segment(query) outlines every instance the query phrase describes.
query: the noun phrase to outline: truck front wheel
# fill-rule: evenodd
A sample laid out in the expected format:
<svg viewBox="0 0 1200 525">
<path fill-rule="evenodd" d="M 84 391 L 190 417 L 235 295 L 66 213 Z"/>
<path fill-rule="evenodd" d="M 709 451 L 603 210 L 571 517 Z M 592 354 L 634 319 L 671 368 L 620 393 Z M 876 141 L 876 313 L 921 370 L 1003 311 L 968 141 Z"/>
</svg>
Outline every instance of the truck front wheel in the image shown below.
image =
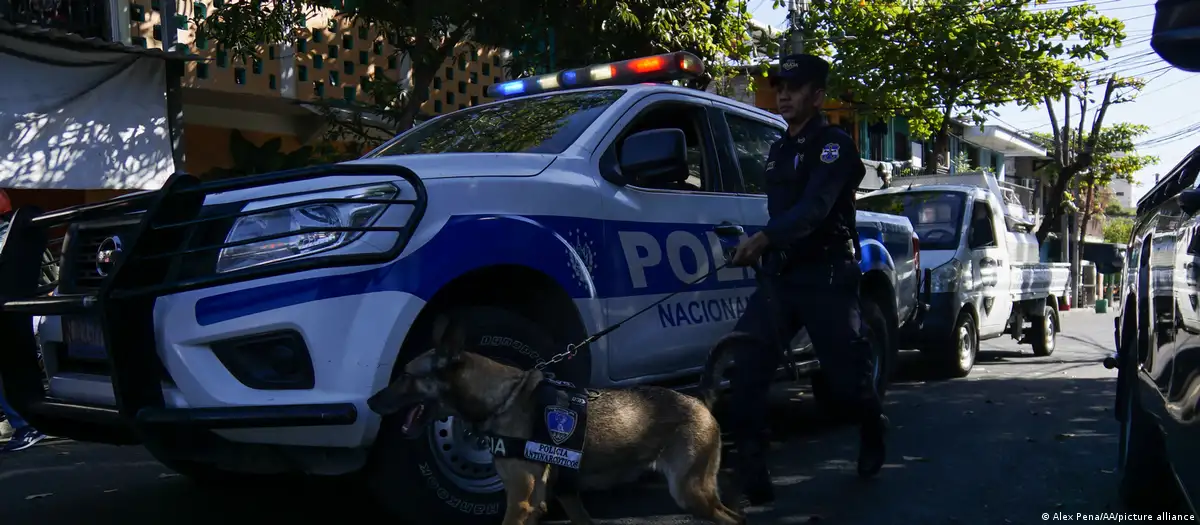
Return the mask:
<svg viewBox="0 0 1200 525">
<path fill-rule="evenodd" d="M 425 433 L 414 439 L 406 439 L 400 428 L 404 422 L 403 414 L 383 418 L 366 472 L 368 490 L 383 510 L 407 523 L 454 524 L 496 524 L 506 510 L 502 484 L 493 467 L 491 454 L 467 425 L 450 417 L 430 422 Z M 450 313 L 464 330 L 467 350 L 522 369 L 532 368 L 539 360 L 547 360 L 564 349 L 556 346 L 548 331 L 513 311 L 495 307 L 468 307 Z M 581 354 L 549 368 L 559 380 L 587 383 L 585 355 Z M 405 350 L 396 365 L 398 371 L 410 359 L 430 348 L 430 334 L 424 334 L 424 340 L 406 344 Z"/>
<path fill-rule="evenodd" d="M 934 350 L 931 356 L 934 366 L 940 374 L 955 378 L 966 377 L 972 369 L 978 353 L 979 341 L 974 316 L 968 311 L 963 311 L 957 317 L 947 341 Z"/>
</svg>

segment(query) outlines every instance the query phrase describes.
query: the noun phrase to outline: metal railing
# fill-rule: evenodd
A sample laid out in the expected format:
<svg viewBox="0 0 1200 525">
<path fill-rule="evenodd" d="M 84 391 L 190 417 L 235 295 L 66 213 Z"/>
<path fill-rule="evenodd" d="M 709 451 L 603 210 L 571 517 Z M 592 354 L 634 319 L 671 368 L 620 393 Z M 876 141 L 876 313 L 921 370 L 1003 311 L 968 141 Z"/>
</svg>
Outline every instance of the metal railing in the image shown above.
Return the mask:
<svg viewBox="0 0 1200 525">
<path fill-rule="evenodd" d="M 1031 211 L 1035 209 L 1033 200 L 1034 194 L 1034 189 L 1026 186 L 1007 181 L 998 181 L 999 185 L 1003 188 L 1011 189 L 1022 206 L 1027 210 Z"/>
<path fill-rule="evenodd" d="M 0 18 L 15 24 L 26 24 L 62 30 L 89 38 L 110 39 L 108 28 L 108 16 L 109 2 L 102 0 L 0 0 Z"/>
</svg>

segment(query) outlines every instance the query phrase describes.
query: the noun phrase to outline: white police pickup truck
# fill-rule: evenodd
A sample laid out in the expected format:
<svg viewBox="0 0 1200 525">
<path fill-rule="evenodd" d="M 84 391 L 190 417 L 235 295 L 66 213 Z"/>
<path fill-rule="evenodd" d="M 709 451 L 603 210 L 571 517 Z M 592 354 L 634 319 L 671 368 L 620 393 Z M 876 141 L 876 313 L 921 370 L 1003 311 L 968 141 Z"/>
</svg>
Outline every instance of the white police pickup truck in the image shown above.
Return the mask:
<svg viewBox="0 0 1200 525">
<path fill-rule="evenodd" d="M 506 99 L 431 119 L 354 162 L 212 182 L 177 174 L 162 189 L 50 213 L 22 207 L 0 249 L 0 315 L 6 336 L 0 343 L 0 371 L 9 401 L 41 431 L 78 440 L 144 445 L 169 467 L 198 480 L 227 482 L 272 473 L 344 474 L 361 471 L 388 510 L 414 521 L 440 523 L 495 522 L 503 510 L 503 496 L 482 441 L 454 419 L 433 422 L 420 440 L 401 439 L 404 417 L 381 421 L 364 403 L 429 344 L 432 319 L 444 312 L 464 318 L 474 350 L 522 366 L 533 366 L 698 278 L 696 284 L 548 369 L 560 378 L 599 387 L 651 383 L 685 386 L 696 381 L 713 344 L 732 328 L 756 282 L 746 268 L 715 269 L 724 256 L 713 228 L 726 222 L 754 232 L 767 222 L 762 180 L 767 149 L 785 127 L 779 117 L 705 92 L 642 82 L 677 78 L 702 71 L 700 60 L 687 53 L 673 53 L 515 81 L 496 87 Z M 859 219 L 864 271 L 863 299 L 872 306 L 876 341 L 890 363 L 896 330 L 918 310 L 914 235 L 908 218 L 863 212 Z M 60 279 L 52 296 L 37 289 L 41 253 L 61 239 Z M 49 315 L 40 333 L 49 388 L 44 390 L 29 318 Z"/>
</svg>

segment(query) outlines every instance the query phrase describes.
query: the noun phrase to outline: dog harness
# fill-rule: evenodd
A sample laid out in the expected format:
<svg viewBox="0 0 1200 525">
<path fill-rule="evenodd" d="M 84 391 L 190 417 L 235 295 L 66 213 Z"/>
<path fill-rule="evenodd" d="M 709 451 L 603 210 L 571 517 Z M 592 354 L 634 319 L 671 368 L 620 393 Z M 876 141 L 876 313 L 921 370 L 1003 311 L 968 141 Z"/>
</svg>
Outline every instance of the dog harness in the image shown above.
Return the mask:
<svg viewBox="0 0 1200 525">
<path fill-rule="evenodd" d="M 556 490 L 561 493 L 573 493 L 578 491 L 579 470 L 583 457 L 587 426 L 587 407 L 591 393 L 569 382 L 545 378 L 534 388 L 535 409 L 543 416 L 535 420 L 530 440 L 491 434 L 485 435 L 488 448 L 494 457 L 522 459 L 552 465 L 557 471 Z"/>
</svg>

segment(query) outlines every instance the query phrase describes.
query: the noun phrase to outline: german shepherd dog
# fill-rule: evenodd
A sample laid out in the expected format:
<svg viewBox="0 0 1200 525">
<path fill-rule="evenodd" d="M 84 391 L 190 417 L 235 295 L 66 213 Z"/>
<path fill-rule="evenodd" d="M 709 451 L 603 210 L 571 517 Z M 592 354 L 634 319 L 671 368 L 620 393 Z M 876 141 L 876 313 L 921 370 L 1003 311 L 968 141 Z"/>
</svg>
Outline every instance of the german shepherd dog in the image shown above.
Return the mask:
<svg viewBox="0 0 1200 525">
<path fill-rule="evenodd" d="M 714 396 L 691 397 L 665 388 L 645 386 L 601 391 L 588 402 L 588 415 L 583 458 L 578 476 L 579 490 L 601 490 L 636 480 L 650 469 L 666 476 L 671 495 L 679 506 L 698 517 L 724 525 L 745 524 L 743 517 L 723 504 L 718 495 L 718 475 L 722 444 L 719 426 L 710 409 Z M 466 351 L 462 329 L 443 316 L 434 322 L 434 346 L 405 365 L 404 374 L 367 401 L 371 410 L 385 416 L 407 411 L 403 431 L 411 438 L 436 417 L 453 416 L 465 420 L 478 432 L 524 439 L 532 438 L 532 428 L 540 420 L 533 392 L 544 376 L 540 370 L 524 371 Z M 507 509 L 503 525 L 537 524 L 546 510 L 547 486 L 556 480 L 556 472 L 548 465 L 522 459 L 495 457 L 495 466 L 506 492 Z M 593 523 L 576 494 L 555 494 L 573 525 L 585 525 Z"/>
</svg>

